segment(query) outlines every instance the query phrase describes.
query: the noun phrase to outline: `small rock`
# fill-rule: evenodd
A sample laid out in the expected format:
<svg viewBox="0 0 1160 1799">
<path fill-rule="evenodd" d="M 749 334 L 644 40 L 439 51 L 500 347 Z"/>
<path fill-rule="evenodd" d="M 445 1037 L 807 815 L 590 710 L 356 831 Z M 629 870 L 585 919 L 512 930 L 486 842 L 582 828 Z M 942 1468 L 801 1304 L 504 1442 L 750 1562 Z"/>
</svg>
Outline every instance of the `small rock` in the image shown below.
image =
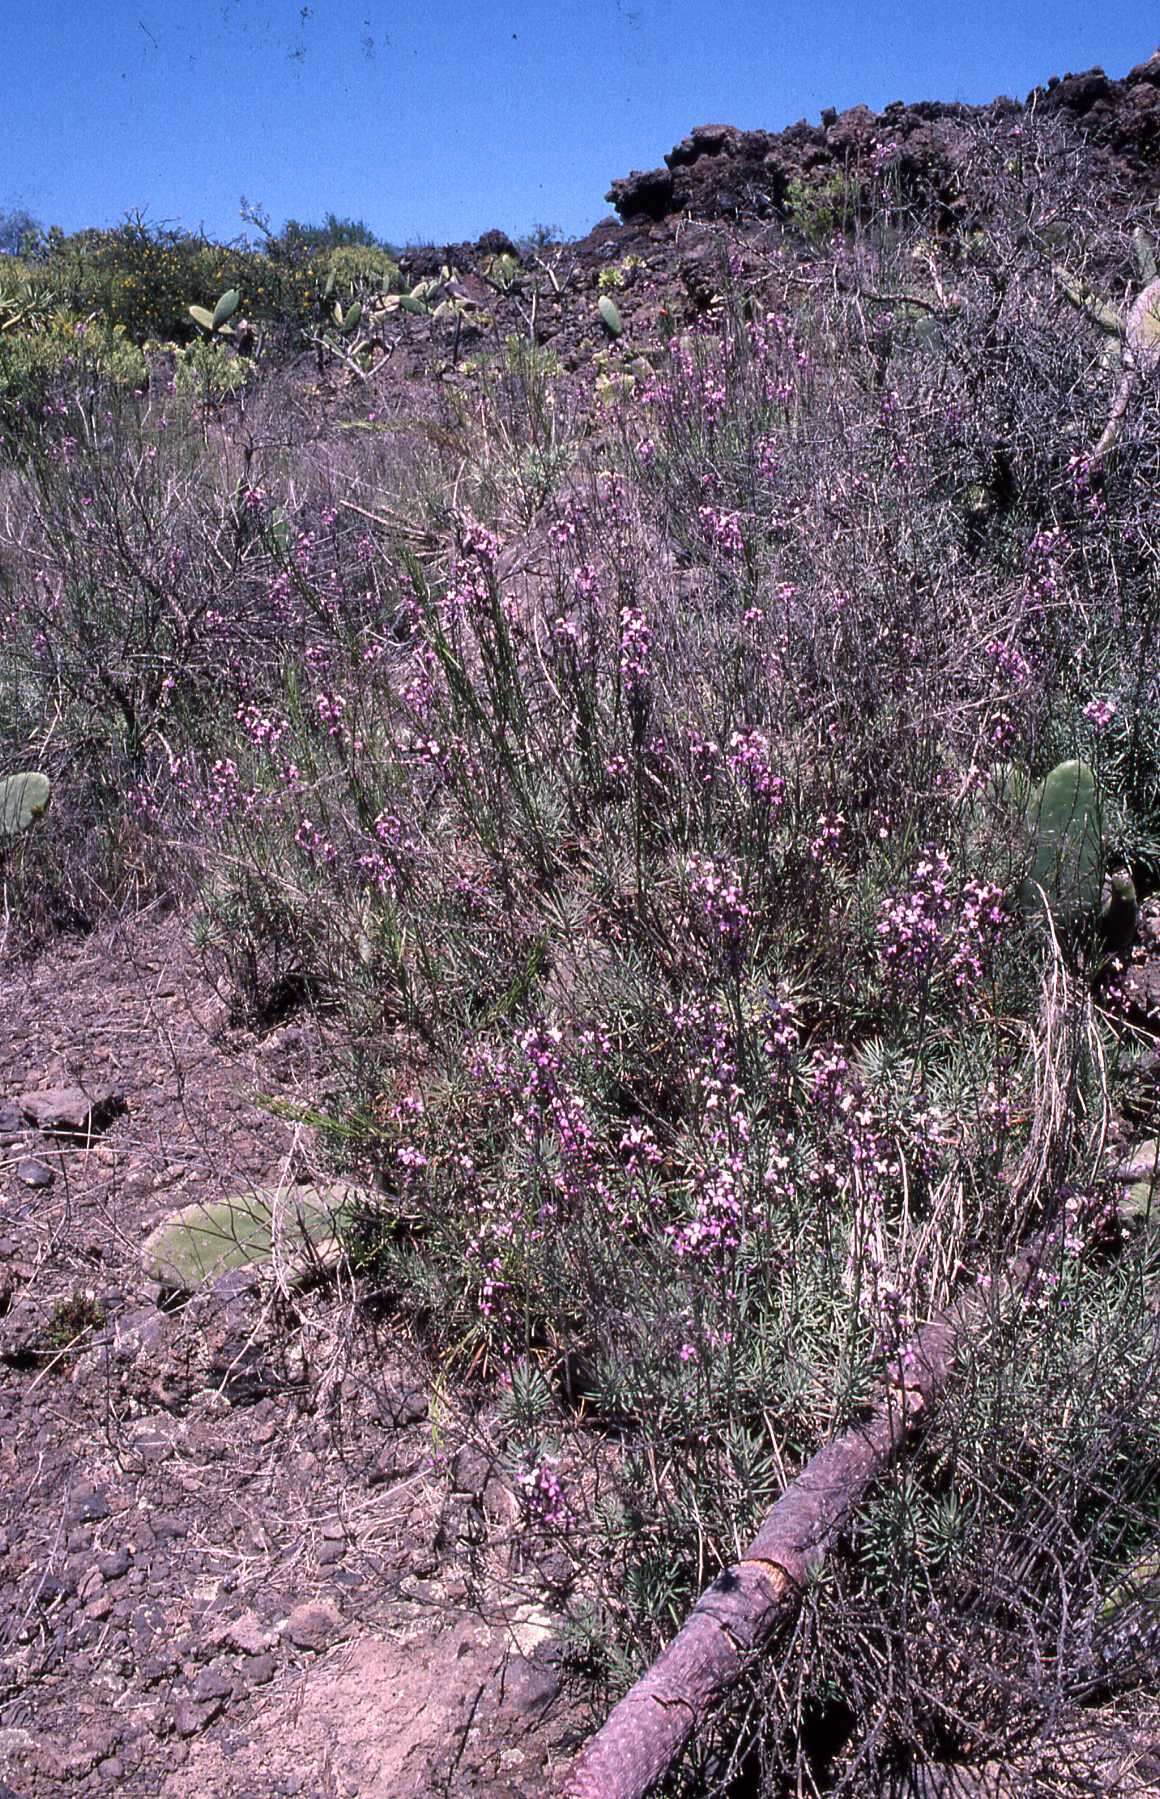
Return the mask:
<svg viewBox="0 0 1160 1799">
<path fill-rule="evenodd" d="M 110 1515 L 107 1501 L 102 1491 L 92 1485 L 81 1485 L 73 1488 L 68 1497 L 65 1517 L 68 1524 L 89 1524 L 103 1520 Z"/>
<path fill-rule="evenodd" d="M 275 1658 L 271 1654 L 267 1653 L 253 1657 L 247 1662 L 245 1668 L 246 1678 L 251 1685 L 264 1685 L 272 1679 L 276 1670 Z"/>
<path fill-rule="evenodd" d="M 35 1189 L 43 1189 L 52 1186 L 55 1177 L 52 1169 L 36 1157 L 24 1157 L 18 1163 L 16 1169 L 17 1179 L 25 1186 Z"/>
<path fill-rule="evenodd" d="M 222 1700 L 216 1699 L 199 1703 L 191 1697 L 185 1696 L 177 1700 L 174 1707 L 173 1719 L 174 1727 L 181 1736 L 185 1737 L 193 1735 L 211 1721 L 222 1708 Z"/>
<path fill-rule="evenodd" d="M 107 1581 L 120 1578 L 128 1572 L 131 1560 L 129 1548 L 125 1545 L 114 1550 L 102 1553 L 97 1556 L 97 1567 L 102 1577 Z"/>
<path fill-rule="evenodd" d="M 0 1101 L 0 1135 L 7 1136 L 16 1136 L 25 1129 L 25 1121 L 23 1113 L 19 1105 L 11 1101 Z"/>
<path fill-rule="evenodd" d="M 321 1567 L 333 1566 L 346 1555 L 346 1542 L 334 1541 L 324 1541 L 319 1551 L 318 1562 Z"/>
<path fill-rule="evenodd" d="M 42 1131 L 81 1137 L 87 1137 L 103 1129 L 125 1106 L 123 1095 L 114 1088 L 102 1087 L 87 1095 L 81 1088 L 52 1088 L 20 1095 L 16 1103 L 26 1120 Z"/>
<path fill-rule="evenodd" d="M 276 1642 L 276 1635 L 261 1624 L 254 1611 L 248 1611 L 240 1617 L 225 1625 L 219 1633 L 216 1640 L 222 1645 L 231 1648 L 249 1657 L 259 1657 L 268 1651 Z"/>
<path fill-rule="evenodd" d="M 229 1699 L 233 1693 L 233 1682 L 230 1672 L 224 1663 L 219 1661 L 211 1664 L 201 1670 L 198 1674 L 193 1687 L 193 1698 L 199 1702 Z"/>
<path fill-rule="evenodd" d="M 326 1648 L 341 1626 L 341 1615 L 333 1602 L 327 1600 L 305 1601 L 294 1608 L 286 1621 L 285 1634 L 296 1648 L 317 1652 Z"/>
<path fill-rule="evenodd" d="M 556 1670 L 537 1661 L 522 1657 L 513 1657 L 504 1669 L 502 1700 L 503 1707 L 518 1716 L 526 1717 L 545 1710 L 560 1692 L 561 1680 Z"/>
<path fill-rule="evenodd" d="M 400 1388 L 385 1395 L 382 1407 L 384 1421 L 397 1429 L 422 1422 L 428 1417 L 429 1406 L 427 1396 L 419 1388 Z"/>
<path fill-rule="evenodd" d="M 451 1478 L 454 1492 L 481 1499 L 493 1472 L 491 1460 L 481 1452 L 466 1445 L 455 1453 L 451 1466 Z"/>
</svg>

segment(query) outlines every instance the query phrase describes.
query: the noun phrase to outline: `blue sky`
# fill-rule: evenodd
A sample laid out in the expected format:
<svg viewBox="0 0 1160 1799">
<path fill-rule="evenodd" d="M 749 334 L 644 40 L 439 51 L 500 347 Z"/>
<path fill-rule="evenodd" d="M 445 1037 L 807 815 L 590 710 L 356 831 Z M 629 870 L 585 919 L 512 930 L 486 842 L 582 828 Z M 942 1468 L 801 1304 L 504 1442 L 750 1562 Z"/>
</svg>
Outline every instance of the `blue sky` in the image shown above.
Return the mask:
<svg viewBox="0 0 1160 1799">
<path fill-rule="evenodd" d="M 274 221 L 320 218 L 327 210 L 363 219 L 388 239 L 450 241 L 499 225 L 517 235 L 542 222 L 578 235 L 609 210 L 602 198 L 612 177 L 652 165 L 696 123 L 719 121 L 775 129 L 831 106 L 931 98 L 982 101 L 1097 62 L 1117 77 L 1152 53 L 1160 30 L 1141 0 L 922 1 L 774 0 L 567 0 L 474 5 L 463 0 L 104 0 L 0 1 L 0 209 L 19 207 L 67 229 L 114 222 L 128 211 L 227 238 L 240 232 L 239 196 L 263 204 Z"/>
</svg>

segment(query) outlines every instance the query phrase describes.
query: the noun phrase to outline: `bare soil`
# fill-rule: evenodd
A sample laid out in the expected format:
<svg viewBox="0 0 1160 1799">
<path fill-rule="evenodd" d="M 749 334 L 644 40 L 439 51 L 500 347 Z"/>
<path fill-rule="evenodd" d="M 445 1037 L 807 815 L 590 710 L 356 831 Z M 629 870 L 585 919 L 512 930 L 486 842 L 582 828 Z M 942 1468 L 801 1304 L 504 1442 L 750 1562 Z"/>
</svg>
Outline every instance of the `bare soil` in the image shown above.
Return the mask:
<svg viewBox="0 0 1160 1799">
<path fill-rule="evenodd" d="M 373 1316 L 343 1274 L 303 1294 L 235 1273 L 177 1306 L 145 1283 L 139 1245 L 164 1214 L 185 1203 L 315 1176 L 312 1133 L 274 1117 L 257 1094 L 316 1102 L 326 1083 L 325 1048 L 314 1023 L 296 1021 L 261 1039 L 234 1028 L 189 951 L 179 919 L 152 916 L 0 971 L 0 1799 L 43 1799 L 58 1792 L 227 1795 L 540 1794 L 578 1730 L 563 1694 L 550 1594 L 521 1570 L 516 1507 L 484 1458 L 460 1448 L 447 1397 L 398 1322 Z M 77 1139 L 24 1127 L 9 1102 L 35 1089 L 117 1093 L 104 1128 Z M 489 1575 L 481 1575 L 479 1542 L 489 1536 Z"/>
</svg>

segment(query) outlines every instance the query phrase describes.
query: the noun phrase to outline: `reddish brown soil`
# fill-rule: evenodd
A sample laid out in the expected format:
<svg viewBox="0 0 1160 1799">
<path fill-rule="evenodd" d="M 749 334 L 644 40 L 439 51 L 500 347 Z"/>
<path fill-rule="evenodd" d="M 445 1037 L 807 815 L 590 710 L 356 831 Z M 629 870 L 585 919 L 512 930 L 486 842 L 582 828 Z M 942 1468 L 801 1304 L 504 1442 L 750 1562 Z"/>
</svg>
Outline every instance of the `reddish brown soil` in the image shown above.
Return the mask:
<svg viewBox="0 0 1160 1799">
<path fill-rule="evenodd" d="M 260 1040 L 229 1028 L 225 1008 L 206 985 L 175 920 L 144 919 L 0 972 L 0 1103 L 35 1087 L 117 1087 L 125 1109 L 88 1144 L 0 1128 L 0 1796 L 39 1799 L 62 1792 L 225 1795 L 539 1794 L 568 1731 L 549 1616 L 535 1587 L 511 1577 L 519 1540 L 502 1485 L 447 1452 L 456 1426 L 400 1327 L 370 1318 L 347 1278 L 295 1295 L 232 1276 L 180 1307 L 162 1307 L 142 1276 L 140 1242 L 175 1205 L 312 1174 L 311 1133 L 277 1120 L 253 1101 L 257 1092 L 317 1100 L 326 1066 L 316 1029 L 296 1022 Z M 490 1516 L 489 1578 L 456 1519 Z M 53 1170 L 51 1186 L 31 1188 L 17 1170 L 31 1156 Z"/>
</svg>

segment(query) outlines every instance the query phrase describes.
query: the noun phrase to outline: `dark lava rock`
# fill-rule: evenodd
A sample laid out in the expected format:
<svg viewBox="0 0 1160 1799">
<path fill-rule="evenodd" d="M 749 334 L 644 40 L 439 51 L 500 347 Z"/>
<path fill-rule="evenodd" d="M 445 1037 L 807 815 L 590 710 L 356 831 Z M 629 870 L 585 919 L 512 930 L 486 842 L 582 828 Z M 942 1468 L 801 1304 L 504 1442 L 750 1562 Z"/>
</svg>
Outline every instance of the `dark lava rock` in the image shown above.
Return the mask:
<svg viewBox="0 0 1160 1799">
<path fill-rule="evenodd" d="M 120 1578 L 128 1572 L 131 1560 L 130 1552 L 127 1546 L 122 1546 L 114 1550 L 97 1555 L 97 1567 L 104 1580 L 112 1580 Z"/>
<path fill-rule="evenodd" d="M 198 1673 L 192 1690 L 193 1698 L 199 1702 L 215 1700 L 225 1700 L 233 1696 L 234 1684 L 232 1676 L 226 1664 L 219 1661 L 204 1668 Z"/>
<path fill-rule="evenodd" d="M 110 1514 L 110 1508 L 103 1492 L 95 1486 L 85 1484 L 76 1486 L 69 1494 L 65 1516 L 68 1524 L 90 1524 L 106 1519 Z"/>
<path fill-rule="evenodd" d="M 36 1189 L 46 1189 L 52 1185 L 55 1177 L 53 1170 L 36 1157 L 24 1157 L 18 1163 L 16 1169 L 17 1179 L 25 1186 Z"/>
<path fill-rule="evenodd" d="M 180 1736 L 187 1737 L 195 1734 L 213 1720 L 221 1710 L 224 1702 L 221 1698 L 199 1702 L 190 1696 L 184 1696 L 176 1701 L 173 1714 L 174 1727 Z"/>
<path fill-rule="evenodd" d="M 523 1657 L 514 1657 L 505 1666 L 502 1678 L 502 1704 L 505 1709 L 521 1717 L 533 1716 L 545 1710 L 557 1696 L 561 1687 L 561 1677 L 556 1669 L 539 1661 Z"/>
<path fill-rule="evenodd" d="M 451 1465 L 451 1478 L 454 1491 L 478 1499 L 482 1497 L 493 1472 L 492 1460 L 480 1451 L 469 1446 L 465 1446 L 456 1452 Z"/>
<path fill-rule="evenodd" d="M 735 217 L 765 218 L 793 211 L 798 185 L 805 190 L 836 177 L 874 177 L 878 158 L 888 159 L 892 178 L 907 195 L 925 199 L 935 214 L 952 218 L 965 204 L 960 179 L 972 126 L 1015 124 L 1026 114 L 1062 121 L 1091 146 L 1102 165 L 1128 195 L 1145 202 L 1151 198 L 1160 161 L 1160 50 L 1121 80 L 1111 79 L 1099 68 L 1053 80 L 1030 94 L 1025 105 L 1004 96 L 984 106 L 934 102 L 891 103 L 879 114 L 860 104 L 841 113 L 826 108 L 817 126 L 802 120 L 776 133 L 718 124 L 699 125 L 667 154 L 664 168 L 634 172 L 613 182 L 607 197 L 624 221 L 660 220 L 682 212 L 703 219 Z"/>
</svg>

